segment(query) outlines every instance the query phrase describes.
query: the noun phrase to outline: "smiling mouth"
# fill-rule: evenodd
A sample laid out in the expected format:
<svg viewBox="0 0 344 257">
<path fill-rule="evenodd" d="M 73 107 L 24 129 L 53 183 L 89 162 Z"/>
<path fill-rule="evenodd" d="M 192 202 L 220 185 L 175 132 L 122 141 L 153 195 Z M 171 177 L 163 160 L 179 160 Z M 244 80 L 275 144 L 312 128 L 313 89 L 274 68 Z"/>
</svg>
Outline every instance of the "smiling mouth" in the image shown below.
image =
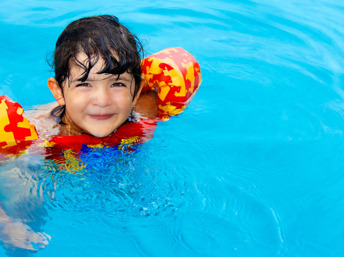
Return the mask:
<svg viewBox="0 0 344 257">
<path fill-rule="evenodd" d="M 111 118 L 111 116 L 112 118 L 114 114 L 107 114 L 105 115 L 90 115 L 93 119 L 100 120 L 106 120 Z"/>
</svg>

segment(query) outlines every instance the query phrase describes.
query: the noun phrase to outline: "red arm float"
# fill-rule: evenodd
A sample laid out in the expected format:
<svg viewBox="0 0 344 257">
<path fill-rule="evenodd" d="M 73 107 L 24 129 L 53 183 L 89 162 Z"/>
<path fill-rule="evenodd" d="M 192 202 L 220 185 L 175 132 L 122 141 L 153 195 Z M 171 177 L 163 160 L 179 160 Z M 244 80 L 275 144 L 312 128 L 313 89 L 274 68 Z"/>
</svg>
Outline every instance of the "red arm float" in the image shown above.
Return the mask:
<svg viewBox="0 0 344 257">
<path fill-rule="evenodd" d="M 16 102 L 14 102 L 6 96 L 2 95 L 0 97 L 0 153 L 5 153 L 8 155 L 19 155 L 25 152 L 25 151 L 31 144 L 33 140 L 37 140 L 38 136 L 34 125 L 29 122 L 23 115 L 24 110 L 20 104 Z M 0 158 L 1 161 L 1 155 Z"/>
<path fill-rule="evenodd" d="M 182 48 L 178 47 L 174 47 L 163 50 L 148 57 L 142 60 L 141 68 L 142 70 L 142 75 L 145 81 L 144 91 L 149 90 L 156 90 L 158 99 L 158 108 L 160 112 L 160 117 L 164 119 L 177 115 L 184 110 L 200 86 L 201 80 L 200 66 L 193 56 Z"/>
</svg>

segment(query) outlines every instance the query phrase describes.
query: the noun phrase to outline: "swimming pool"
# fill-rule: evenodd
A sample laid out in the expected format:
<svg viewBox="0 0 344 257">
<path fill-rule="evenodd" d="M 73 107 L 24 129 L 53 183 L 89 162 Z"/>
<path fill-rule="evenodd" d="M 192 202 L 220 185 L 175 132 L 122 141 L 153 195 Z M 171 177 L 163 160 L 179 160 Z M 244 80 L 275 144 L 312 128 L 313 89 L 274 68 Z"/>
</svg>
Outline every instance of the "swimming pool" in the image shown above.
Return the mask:
<svg viewBox="0 0 344 257">
<path fill-rule="evenodd" d="M 6 94 L 28 109 L 35 105 L 53 101 L 45 81 L 51 74 L 45 59 L 53 51 L 55 40 L 67 23 L 80 17 L 105 13 L 114 14 L 141 38 L 144 43 L 147 55 L 172 46 L 181 46 L 194 55 L 201 65 L 203 82 L 200 89 L 185 112 L 178 116 L 158 125 L 154 138 L 131 152 L 97 152 L 87 161 L 89 165 L 86 172 L 56 172 L 44 156 L 27 155 L 6 164 L 0 168 L 1 203 L 12 216 L 28 224 L 36 231 L 43 231 L 52 237 L 50 244 L 35 254 L 17 249 L 0 248 L 0 256 L 154 256 L 342 256 L 344 252 L 344 178 L 342 174 L 344 145 L 343 65 L 344 61 L 344 5 L 333 0 L 305 1 L 288 0 L 232 1 L 174 1 L 170 3 L 159 1 L 96 1 L 17 1 L 3 0 L 0 4 L 1 49 L 0 68 L 0 94 Z"/>
</svg>

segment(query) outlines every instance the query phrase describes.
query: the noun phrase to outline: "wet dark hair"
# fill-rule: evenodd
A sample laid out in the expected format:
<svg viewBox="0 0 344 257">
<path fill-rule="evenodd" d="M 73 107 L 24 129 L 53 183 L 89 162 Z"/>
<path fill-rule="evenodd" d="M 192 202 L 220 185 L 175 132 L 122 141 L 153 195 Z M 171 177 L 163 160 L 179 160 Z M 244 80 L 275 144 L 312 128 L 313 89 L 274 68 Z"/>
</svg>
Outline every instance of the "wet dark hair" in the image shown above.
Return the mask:
<svg viewBox="0 0 344 257">
<path fill-rule="evenodd" d="M 84 69 L 83 76 L 77 80 L 82 81 L 87 80 L 90 71 L 96 64 L 100 57 L 104 60 L 105 66 L 98 74 L 106 73 L 119 75 L 125 72 L 132 74 L 135 81 L 135 88 L 133 96 L 134 99 L 140 87 L 141 79 L 141 71 L 140 62 L 143 57 L 143 48 L 138 38 L 134 35 L 124 26 L 120 24 L 117 17 L 109 15 L 102 15 L 83 18 L 72 22 L 66 27 L 57 40 L 54 55 L 53 66 L 55 73 L 55 77 L 63 93 L 62 83 L 70 76 L 70 67 L 74 64 Z M 56 118 L 58 123 L 63 124 L 62 119 L 65 113 L 65 106 L 58 106 L 51 111 L 51 115 Z M 81 52 L 85 53 L 89 61 L 85 64 L 79 61 L 75 56 Z"/>
</svg>

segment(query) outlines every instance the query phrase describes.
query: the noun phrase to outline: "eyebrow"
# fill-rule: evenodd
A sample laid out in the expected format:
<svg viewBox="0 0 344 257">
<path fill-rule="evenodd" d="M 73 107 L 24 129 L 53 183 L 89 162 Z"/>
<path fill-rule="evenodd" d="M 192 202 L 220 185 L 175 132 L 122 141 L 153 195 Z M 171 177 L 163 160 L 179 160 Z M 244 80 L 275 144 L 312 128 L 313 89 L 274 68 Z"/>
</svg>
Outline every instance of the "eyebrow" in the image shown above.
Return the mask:
<svg viewBox="0 0 344 257">
<path fill-rule="evenodd" d="M 126 74 L 125 75 L 121 74 L 108 74 L 108 76 L 107 76 L 102 79 L 95 79 L 91 76 L 90 76 L 84 81 L 83 82 L 90 81 L 94 81 L 109 80 L 113 80 L 117 81 L 119 80 L 129 82 L 131 82 L 134 78 Z M 76 82 L 74 83 L 82 82 L 79 78 L 72 80 L 71 83 Z"/>
<path fill-rule="evenodd" d="M 121 80 L 125 81 L 130 82 L 134 79 L 133 77 L 128 75 L 129 74 L 122 75 L 124 74 L 120 74 L 118 77 L 118 75 L 114 75 L 116 78 L 116 80 Z"/>
</svg>

